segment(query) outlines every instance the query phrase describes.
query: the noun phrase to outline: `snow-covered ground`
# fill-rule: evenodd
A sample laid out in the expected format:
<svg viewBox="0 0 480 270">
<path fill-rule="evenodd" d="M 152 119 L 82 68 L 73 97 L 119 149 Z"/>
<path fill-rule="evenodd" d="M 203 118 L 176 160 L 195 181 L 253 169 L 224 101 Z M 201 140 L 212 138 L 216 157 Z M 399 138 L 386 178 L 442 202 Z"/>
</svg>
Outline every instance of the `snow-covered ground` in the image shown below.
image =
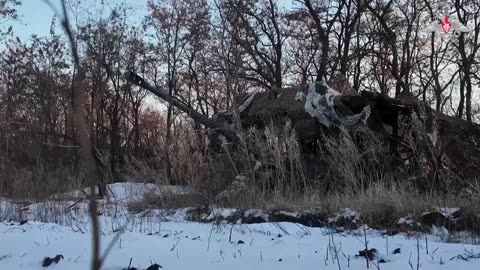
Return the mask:
<svg viewBox="0 0 480 270">
<path fill-rule="evenodd" d="M 127 212 L 124 202 L 127 198 L 139 197 L 125 193 L 120 193 L 119 190 L 130 190 L 124 185 L 116 184 L 111 186 L 112 192 L 118 195 L 116 203 L 102 205 L 101 224 L 102 228 L 101 241 L 102 250 L 106 250 L 108 245 L 113 241 L 114 245 L 105 260 L 103 269 L 127 269 L 131 258 L 131 266 L 140 269 L 145 269 L 153 263 L 161 265 L 163 269 L 289 269 L 367 269 L 365 257 L 356 257 L 360 250 L 365 250 L 365 237 L 363 229 L 347 232 L 337 232 L 324 228 L 311 228 L 292 223 L 230 224 L 221 224 L 188 222 L 182 218 L 182 210 L 168 214 L 162 211 L 151 211 L 134 215 Z M 53 257 L 60 253 L 65 258 L 47 268 L 55 269 L 89 269 L 90 263 L 91 238 L 88 217 L 84 211 L 86 204 L 82 202 L 75 205 L 76 209 L 67 211 L 53 210 L 51 214 L 41 216 L 44 222 L 34 221 L 36 215 L 50 207 L 58 207 L 58 205 L 38 204 L 28 207 L 27 223 L 20 225 L 19 221 L 4 221 L 0 223 L 0 269 L 16 270 L 43 269 L 42 262 L 45 256 Z M 369 269 L 479 269 L 480 257 L 466 260 L 456 256 L 461 255 L 465 258 L 471 255 L 480 254 L 480 246 L 442 242 L 440 237 L 432 235 L 407 235 L 383 236 L 381 231 L 367 230 L 368 249 L 374 248 L 378 250 L 379 256 L 369 263 Z M 16 209 L 12 204 L 4 201 L 1 205 L 4 215 Z M 231 210 L 217 210 L 220 215 L 227 215 Z M 65 209 L 76 201 L 64 202 Z M 56 215 L 57 223 L 51 221 Z M 397 248 L 401 253 L 393 254 Z"/>
</svg>

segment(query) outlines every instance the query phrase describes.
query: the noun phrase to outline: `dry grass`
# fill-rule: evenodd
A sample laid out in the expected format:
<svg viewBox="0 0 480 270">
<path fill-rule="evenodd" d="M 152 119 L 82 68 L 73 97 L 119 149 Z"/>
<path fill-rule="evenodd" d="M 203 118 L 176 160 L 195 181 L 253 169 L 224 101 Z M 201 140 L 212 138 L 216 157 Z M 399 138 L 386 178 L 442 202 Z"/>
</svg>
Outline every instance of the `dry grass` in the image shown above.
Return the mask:
<svg viewBox="0 0 480 270">
<path fill-rule="evenodd" d="M 362 213 L 363 221 L 371 226 L 387 228 L 393 227 L 399 218 L 409 215 L 417 216 L 436 207 L 462 207 L 470 227 L 480 231 L 480 224 L 476 224 L 478 219 L 480 200 L 480 185 L 470 187 L 470 195 L 460 198 L 457 194 L 420 191 L 415 172 L 407 172 L 391 165 L 393 158 L 386 153 L 381 139 L 369 130 L 359 130 L 352 135 L 341 132 L 338 136 L 325 135 L 319 156 L 306 162 L 302 155 L 294 132 L 288 129 L 276 128 L 271 125 L 265 131 L 252 129 L 242 132 L 243 147 L 234 151 L 226 147 L 222 153 L 214 154 L 201 147 L 205 138 L 187 128 L 178 128 L 175 134 L 176 139 L 171 146 L 172 159 L 171 163 L 174 176 L 173 183 L 198 188 L 205 191 L 205 195 L 163 195 L 147 194 L 142 202 L 131 204 L 130 209 L 136 212 L 146 209 L 196 207 L 214 204 L 220 206 L 246 209 L 251 208 L 295 210 L 316 210 L 334 213 L 346 208 L 350 208 Z M 79 188 L 83 184 L 75 179 L 82 179 L 82 174 L 75 171 L 60 167 L 56 170 L 46 169 L 40 165 L 30 171 L 8 167 L 8 177 L 11 184 L 13 197 L 20 200 L 43 199 L 48 198 L 51 194 Z M 153 158 L 146 160 L 141 158 L 125 157 L 128 161 L 120 172 L 127 181 L 150 182 L 165 184 L 165 158 L 162 154 L 163 147 L 160 142 Z M 306 166 L 313 165 L 321 170 L 313 176 L 306 171 Z M 4 164 L 1 171 L 6 172 Z"/>
<path fill-rule="evenodd" d="M 14 167 L 9 167 L 4 181 L 9 182 L 8 189 L 2 190 L 4 195 L 16 200 L 20 200 L 41 201 L 50 198 L 53 194 L 81 188 L 83 184 L 81 180 L 83 176 L 73 171 L 69 168 L 62 167 L 55 169 L 47 169 L 41 164 L 40 164 L 33 168 L 26 168 L 18 169 Z"/>
<path fill-rule="evenodd" d="M 298 210 L 309 210 L 316 209 L 332 213 L 348 208 L 354 209 L 362 214 L 363 222 L 375 227 L 394 228 L 399 218 L 409 216 L 417 217 L 427 211 L 432 211 L 436 207 L 455 207 L 462 208 L 472 221 L 469 227 L 476 230 L 480 229 L 480 224 L 475 224 L 480 213 L 477 206 L 480 201 L 480 187 L 471 187 L 469 197 L 459 198 L 457 194 L 434 191 L 418 190 L 418 184 L 408 179 L 415 179 L 415 171 L 411 175 L 397 167 L 391 165 L 396 160 L 385 151 L 381 138 L 368 130 L 359 130 L 353 135 L 342 133 L 337 137 L 325 136 L 321 156 L 328 165 L 322 178 L 310 179 L 306 177 L 298 144 L 294 132 L 269 127 L 263 134 L 255 130 L 251 130 L 245 135 L 246 147 L 237 157 L 232 158 L 231 162 L 235 164 L 242 180 L 235 179 L 226 190 L 228 196 L 223 196 L 215 203 L 227 207 Z"/>
</svg>

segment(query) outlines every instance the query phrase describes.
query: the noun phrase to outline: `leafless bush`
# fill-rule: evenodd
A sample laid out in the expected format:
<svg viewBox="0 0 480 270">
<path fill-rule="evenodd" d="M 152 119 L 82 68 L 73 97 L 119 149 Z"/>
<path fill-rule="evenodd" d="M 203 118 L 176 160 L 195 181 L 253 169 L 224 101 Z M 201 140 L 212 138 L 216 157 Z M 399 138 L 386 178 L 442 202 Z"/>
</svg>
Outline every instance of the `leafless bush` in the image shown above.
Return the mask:
<svg viewBox="0 0 480 270">
<path fill-rule="evenodd" d="M 368 129 L 360 129 L 351 134 L 342 131 L 337 135 L 325 135 L 323 138 L 323 145 L 319 148 L 323 158 L 328 164 L 328 173 L 322 184 L 326 189 L 333 189 L 337 191 L 351 192 L 355 191 L 360 192 L 371 184 L 378 181 L 384 181 L 387 177 L 393 173 L 390 169 L 388 165 L 390 158 L 387 151 L 385 151 L 381 137 Z"/>
<path fill-rule="evenodd" d="M 4 184 L 0 187 L 0 194 L 16 200 L 39 201 L 50 198 L 53 195 L 59 193 L 81 188 L 85 185 L 81 182 L 82 172 L 81 168 L 64 167 L 50 168 L 42 163 L 38 163 L 33 167 L 21 167 L 10 163 L 8 164 L 4 163 L 0 168 L 0 172 L 1 180 Z"/>
<path fill-rule="evenodd" d="M 253 129 L 247 131 L 244 137 L 246 138 L 246 149 L 242 149 L 241 153 L 238 158 L 243 161 L 242 166 L 245 175 L 252 179 L 257 186 L 261 188 L 261 191 L 272 191 L 276 194 L 285 194 L 286 192 L 293 193 L 305 189 L 307 185 L 306 179 L 303 172 L 303 166 L 299 143 L 294 132 L 286 128 L 280 128 L 270 125 L 264 131 Z"/>
</svg>

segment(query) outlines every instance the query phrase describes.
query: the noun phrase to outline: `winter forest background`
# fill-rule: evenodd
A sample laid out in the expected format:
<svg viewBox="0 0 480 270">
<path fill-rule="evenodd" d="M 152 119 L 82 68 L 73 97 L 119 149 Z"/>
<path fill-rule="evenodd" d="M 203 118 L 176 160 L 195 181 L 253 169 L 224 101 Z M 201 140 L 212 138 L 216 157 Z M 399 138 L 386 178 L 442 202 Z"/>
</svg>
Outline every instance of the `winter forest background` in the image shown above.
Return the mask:
<svg viewBox="0 0 480 270">
<path fill-rule="evenodd" d="M 214 189 L 232 182 L 221 173 L 225 166 L 212 159 L 204 127 L 176 109 L 123 79 L 125 72 L 132 70 L 208 117 L 237 105 L 251 92 L 267 91 L 272 87 L 287 87 L 315 81 L 318 74 L 333 87 L 336 81 L 346 79 L 353 89 L 375 91 L 395 97 L 402 92 L 410 92 L 440 112 L 474 122 L 480 120 L 480 37 L 480 2 L 475 0 L 376 0 L 372 1 L 354 0 L 291 1 L 269 0 L 226 1 L 220 0 L 148 0 L 144 7 L 139 1 L 67 1 L 81 64 L 86 70 L 87 103 L 85 110 L 99 175 L 104 182 L 126 180 L 147 181 Z M 52 18 L 49 34 L 19 38 L 11 25 L 20 20 L 19 7 L 32 1 L 0 0 L 1 27 L 0 88 L 0 194 L 23 198 L 30 197 L 41 198 L 52 193 L 84 185 L 84 172 L 73 122 L 73 86 L 76 73 L 68 41 L 57 17 Z M 440 23 L 446 13 L 452 22 L 459 22 L 471 30 L 458 35 L 442 33 Z M 431 33 L 426 27 L 437 23 L 437 32 Z M 323 64 L 320 57 L 327 54 L 329 59 Z"/>
</svg>

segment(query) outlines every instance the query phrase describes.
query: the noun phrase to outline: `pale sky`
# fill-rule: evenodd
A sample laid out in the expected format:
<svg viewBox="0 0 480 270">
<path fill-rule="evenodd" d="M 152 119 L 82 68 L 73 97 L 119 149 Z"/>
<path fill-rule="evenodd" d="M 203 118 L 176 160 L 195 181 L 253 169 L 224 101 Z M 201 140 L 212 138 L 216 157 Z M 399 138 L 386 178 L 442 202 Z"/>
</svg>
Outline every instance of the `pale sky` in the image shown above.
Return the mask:
<svg viewBox="0 0 480 270">
<path fill-rule="evenodd" d="M 49 34 L 51 20 L 55 14 L 51 7 L 45 3 L 45 0 L 23 0 L 21 5 L 18 9 L 19 21 L 9 22 L 5 25 L 12 25 L 14 34 L 19 36 L 22 40 L 26 40 L 33 34 L 40 36 L 44 36 Z M 105 0 L 105 3 L 124 3 L 138 10 L 139 18 L 144 14 L 146 14 L 146 6 L 147 0 Z M 82 4 L 82 8 L 87 8 L 92 6 L 95 2 L 99 2 L 102 0 L 80 0 Z M 286 7 L 286 6 L 291 7 L 294 0 L 279 0 L 281 6 Z M 61 13 L 60 0 L 48 0 L 57 7 Z"/>
<path fill-rule="evenodd" d="M 52 19 L 55 15 L 55 13 L 49 5 L 43 0 L 22 0 L 21 6 L 17 8 L 19 17 L 19 20 L 10 22 L 6 25 L 12 25 L 14 34 L 19 36 L 22 40 L 26 40 L 33 34 L 40 36 L 45 36 L 49 34 Z M 146 14 L 146 6 L 147 0 L 104 0 L 107 5 L 112 5 L 119 3 L 124 3 L 138 10 L 138 14 L 144 15 L 142 13 Z M 96 3 L 98 3 L 102 0 L 80 0 L 82 9 L 89 9 Z M 60 13 L 62 12 L 61 7 L 60 0 L 49 0 L 57 9 Z M 57 26 L 59 21 L 57 19 Z M 141 16 L 137 16 L 138 19 Z"/>
</svg>

